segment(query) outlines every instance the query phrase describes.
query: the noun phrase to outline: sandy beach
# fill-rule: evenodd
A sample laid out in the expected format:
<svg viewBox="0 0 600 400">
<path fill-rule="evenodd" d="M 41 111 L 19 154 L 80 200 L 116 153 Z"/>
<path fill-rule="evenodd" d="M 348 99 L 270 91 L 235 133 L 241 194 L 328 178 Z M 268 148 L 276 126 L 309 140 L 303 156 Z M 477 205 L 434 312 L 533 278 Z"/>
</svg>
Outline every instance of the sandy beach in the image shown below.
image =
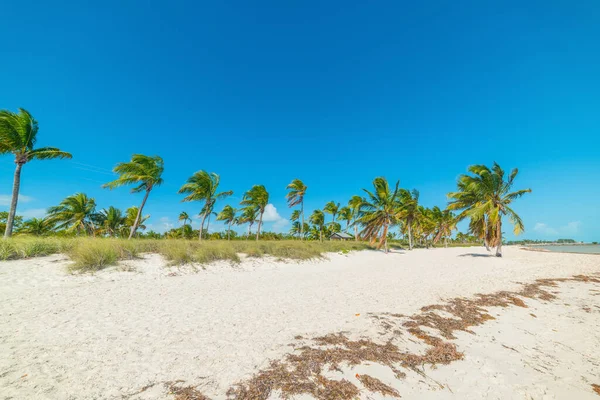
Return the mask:
<svg viewBox="0 0 600 400">
<path fill-rule="evenodd" d="M 327 259 L 299 263 L 265 259 L 248 259 L 236 266 L 220 262 L 194 272 L 193 268 L 167 268 L 160 256 L 151 254 L 92 275 L 70 275 L 65 271 L 70 261 L 61 255 L 0 263 L 0 399 L 175 399 L 173 381 L 181 387 L 191 385 L 210 399 L 224 399 L 234 384 L 244 385 L 274 362 L 315 343 L 312 339 L 342 332 L 349 341 L 362 339 L 378 343 L 392 342 L 400 351 L 423 352 L 429 346 L 408 331 L 403 317 L 420 314 L 423 306 L 441 304 L 453 298 L 520 290 L 524 285 L 543 278 L 568 278 L 579 275 L 599 278 L 600 256 L 526 251 L 506 246 L 504 258 L 491 257 L 482 247 L 418 250 L 386 254 L 374 251 L 327 255 Z M 600 385 L 600 286 L 597 281 L 566 280 L 545 288 L 555 299 L 522 298 L 526 306 L 488 307 L 487 312 L 494 318 L 448 339 L 464 357 L 445 365 L 393 369 L 370 361 L 327 369 L 322 373 L 332 379 L 344 379 L 360 389 L 357 397 L 367 399 L 394 398 L 392 394 L 369 390 L 362 376 L 374 377 L 406 399 L 574 399 L 600 398 L 591 385 Z M 276 389 L 269 398 L 282 397 Z M 305 393 L 294 398 L 312 398 Z"/>
</svg>

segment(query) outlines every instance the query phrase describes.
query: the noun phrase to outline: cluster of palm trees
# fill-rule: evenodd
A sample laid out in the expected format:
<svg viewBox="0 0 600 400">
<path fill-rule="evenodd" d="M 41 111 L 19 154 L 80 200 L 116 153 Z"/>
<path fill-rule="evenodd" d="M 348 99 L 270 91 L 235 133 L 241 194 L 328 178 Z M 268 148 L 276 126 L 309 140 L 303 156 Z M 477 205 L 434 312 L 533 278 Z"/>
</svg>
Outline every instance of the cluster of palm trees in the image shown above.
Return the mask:
<svg viewBox="0 0 600 400">
<path fill-rule="evenodd" d="M 448 193 L 450 201 L 447 208 L 443 210 L 438 207 L 427 208 L 419 203 L 419 191 L 399 188 L 399 180 L 392 187 L 384 177 L 374 178 L 372 190 L 363 189 L 364 196 L 353 196 L 344 207 L 332 200 L 305 218 L 304 200 L 308 187 L 299 179 L 295 179 L 288 185 L 286 198 L 289 207 L 299 207 L 292 211 L 290 234 L 300 239 L 324 240 L 337 232 L 353 230 L 355 240 L 367 240 L 388 251 L 388 240 L 396 234 L 391 231 L 397 227 L 399 233 L 407 238 L 409 249 L 413 248 L 415 240 L 421 244 L 435 244 L 441 240 L 448 241 L 460 220 L 469 219 L 469 234 L 484 243 L 487 248 L 496 247 L 496 255 L 501 256 L 502 236 L 502 216 L 507 216 L 514 226 L 515 235 L 524 231 L 523 222 L 510 206 L 512 201 L 531 191 L 530 189 L 512 191 L 512 187 L 519 170 L 515 169 L 507 176 L 500 166 L 495 162 L 491 168 L 481 165 L 469 166 L 469 174 L 459 176 L 456 192 Z M 19 225 L 22 232 L 41 234 L 60 229 L 68 233 L 109 236 L 126 236 L 131 239 L 140 228 L 144 229 L 144 222 L 150 216 L 143 216 L 144 207 L 152 190 L 163 183 L 164 163 L 162 157 L 134 154 L 130 161 L 117 164 L 113 170 L 119 177 L 102 187 L 113 189 L 123 186 L 132 186 L 131 193 L 145 193 L 139 207 L 131 207 L 124 212 L 112 206 L 97 213 L 95 200 L 82 193 L 69 196 L 58 205 L 48 209 L 48 216 L 44 219 L 33 219 Z M 201 170 L 190 176 L 178 192 L 184 196 L 183 202 L 200 201 L 202 205 L 199 215 L 201 220 L 198 236 L 201 241 L 207 235 L 212 215 L 227 225 L 227 240 L 232 238 L 232 225 L 248 224 L 247 238 L 251 237 L 252 227 L 256 225 L 256 240 L 260 239 L 265 210 L 269 204 L 269 194 L 264 185 L 255 185 L 243 195 L 239 210 L 228 204 L 217 214 L 214 210 L 216 202 L 232 195 L 232 191 L 219 192 L 220 175 Z M 12 153 L 15 157 L 15 169 L 11 204 L 6 220 L 5 237 L 11 236 L 15 222 L 22 167 L 31 160 L 40 159 L 71 158 L 71 154 L 52 147 L 35 148 L 39 123 L 25 110 L 21 109 L 16 113 L 0 110 L 0 154 Z M 183 212 L 178 219 L 183 222 L 180 235 L 187 238 L 193 232 L 190 215 Z M 327 222 L 326 213 L 332 218 Z"/>
</svg>

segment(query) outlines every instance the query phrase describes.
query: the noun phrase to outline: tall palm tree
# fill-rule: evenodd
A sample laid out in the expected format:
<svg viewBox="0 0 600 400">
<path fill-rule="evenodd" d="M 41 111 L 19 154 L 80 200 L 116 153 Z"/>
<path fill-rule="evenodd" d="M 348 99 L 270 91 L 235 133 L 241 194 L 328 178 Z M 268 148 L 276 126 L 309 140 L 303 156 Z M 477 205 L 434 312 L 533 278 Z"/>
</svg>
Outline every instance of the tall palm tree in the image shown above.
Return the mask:
<svg viewBox="0 0 600 400">
<path fill-rule="evenodd" d="M 397 181 L 394 190 L 391 189 L 386 179 L 382 177 L 376 177 L 373 182 L 374 189 L 372 192 L 366 189 L 362 190 L 367 194 L 365 202 L 361 206 L 359 221 L 363 228 L 361 236 L 368 238 L 373 243 L 379 240 L 378 248 L 384 247 L 386 253 L 388 252 L 387 239 L 389 227 L 397 223 L 399 187 L 399 181 Z"/>
<path fill-rule="evenodd" d="M 345 221 L 346 225 L 345 232 L 347 232 L 352 221 L 354 217 L 353 212 L 351 208 L 347 206 L 343 206 L 339 211 L 338 220 Z"/>
<path fill-rule="evenodd" d="M 47 210 L 49 223 L 56 224 L 57 229 L 65 229 L 69 232 L 76 232 L 77 234 L 88 233 L 93 233 L 95 229 L 93 219 L 97 216 L 95 211 L 96 205 L 95 200 L 82 193 L 78 193 L 63 199 L 58 206 L 51 207 Z"/>
<path fill-rule="evenodd" d="M 113 237 L 117 235 L 121 231 L 124 224 L 126 220 L 126 215 L 124 215 L 120 209 L 111 206 L 107 209 L 101 210 L 98 216 L 98 226 L 102 233 L 106 234 Z"/>
<path fill-rule="evenodd" d="M 524 231 L 524 225 L 521 219 L 510 206 L 513 201 L 527 193 L 531 193 L 531 189 L 526 189 L 511 191 L 518 172 L 517 168 L 513 169 L 505 180 L 505 172 L 495 161 L 492 168 L 482 165 L 474 165 L 469 167 L 470 175 L 460 175 L 458 182 L 458 191 L 447 194 L 451 200 L 448 207 L 449 210 L 463 210 L 458 216 L 459 220 L 469 217 L 474 223 L 487 228 L 488 232 L 493 231 L 489 244 L 496 247 L 496 257 L 502 257 L 502 216 L 506 214 L 514 226 L 514 234 L 518 235 Z"/>
<path fill-rule="evenodd" d="M 269 194 L 266 189 L 264 185 L 254 185 L 250 190 L 245 193 L 243 198 L 240 204 L 243 205 L 254 208 L 258 212 L 259 217 L 256 236 L 256 240 L 259 239 L 262 223 L 263 216 L 265 209 L 268 204 L 269 198 Z"/>
<path fill-rule="evenodd" d="M 323 211 L 319 210 L 315 210 L 310 216 L 309 219 L 310 223 L 314 225 L 318 230 L 319 234 L 319 238 L 322 243 L 323 239 L 323 230 L 325 223 L 325 217 Z"/>
<path fill-rule="evenodd" d="M 286 196 L 287 201 L 290 208 L 295 206 L 299 204 L 300 206 L 301 223 L 300 226 L 300 236 L 303 240 L 304 234 L 304 204 L 303 202 L 307 187 L 300 179 L 294 179 L 287 187 L 288 192 Z"/>
<path fill-rule="evenodd" d="M 227 240 L 230 240 L 231 226 L 234 222 L 236 218 L 236 209 L 229 205 L 226 205 L 223 209 L 217 216 L 217 221 L 223 221 L 228 225 L 227 236 Z"/>
<path fill-rule="evenodd" d="M 23 223 L 23 225 L 18 229 L 18 233 L 28 234 L 36 236 L 44 236 L 51 233 L 54 228 L 53 224 L 46 218 L 31 218 Z"/>
<path fill-rule="evenodd" d="M 241 224 L 248 223 L 248 233 L 246 239 L 249 239 L 251 233 L 251 229 L 253 225 L 257 220 L 258 215 L 258 211 L 254 206 L 249 206 L 242 209 L 242 213 L 238 218 L 238 222 L 241 226 Z"/>
<path fill-rule="evenodd" d="M 38 127 L 38 123 L 28 111 L 20 108 L 18 114 L 7 110 L 0 110 L 0 155 L 11 153 L 15 156 L 15 169 L 13 182 L 12 197 L 4 235 L 4 237 L 10 237 L 12 233 L 15 215 L 17 209 L 20 186 L 21 172 L 23 165 L 32 160 L 39 160 L 73 158 L 71 154 L 54 147 L 46 147 L 34 148 L 37 140 Z"/>
<path fill-rule="evenodd" d="M 201 225 L 199 231 L 199 239 L 202 240 L 204 226 L 206 219 L 213 211 L 214 205 L 216 201 L 232 195 L 234 191 L 229 191 L 217 193 L 220 182 L 220 176 L 215 173 L 210 173 L 202 170 L 193 174 L 179 190 L 179 194 L 188 194 L 182 201 L 184 202 L 195 201 L 205 201 L 200 215 L 202 216 Z"/>
<path fill-rule="evenodd" d="M 140 154 L 133 154 L 130 162 L 118 163 L 113 170 L 120 177 L 115 180 L 107 183 L 102 187 L 112 189 L 127 185 L 136 185 L 130 192 L 137 193 L 145 191 L 144 197 L 138 211 L 135 222 L 130 231 L 128 239 L 132 238 L 136 232 L 140 223 L 142 212 L 148 197 L 153 188 L 159 186 L 163 183 L 162 174 L 164 170 L 164 163 L 162 158 L 158 156 L 148 156 Z"/>
<path fill-rule="evenodd" d="M 422 215 L 419 206 L 419 193 L 415 188 L 411 191 L 404 189 L 400 189 L 398 200 L 399 217 L 404 221 L 408 233 L 409 243 L 409 249 L 413 250 L 413 232 L 414 224 L 419 222 Z"/>
<path fill-rule="evenodd" d="M 302 230 L 303 230 L 302 222 L 298 220 L 302 219 L 301 218 L 301 214 L 300 210 L 294 210 L 291 215 L 290 220 L 293 223 L 292 230 L 295 225 L 298 229 L 294 233 L 297 234 L 299 238 L 301 238 L 303 234 Z"/>
<path fill-rule="evenodd" d="M 348 207 L 351 209 L 352 213 L 353 220 L 352 224 L 354 225 L 355 241 L 359 241 L 358 227 L 357 220 L 361 206 L 365 202 L 364 198 L 359 196 L 355 195 L 348 201 Z"/>
<path fill-rule="evenodd" d="M 340 207 L 340 203 L 336 203 L 333 201 L 327 202 L 323 210 L 325 213 L 330 214 L 332 215 L 332 219 L 331 223 L 334 223 L 336 219 L 336 215 L 338 214 Z"/>
</svg>

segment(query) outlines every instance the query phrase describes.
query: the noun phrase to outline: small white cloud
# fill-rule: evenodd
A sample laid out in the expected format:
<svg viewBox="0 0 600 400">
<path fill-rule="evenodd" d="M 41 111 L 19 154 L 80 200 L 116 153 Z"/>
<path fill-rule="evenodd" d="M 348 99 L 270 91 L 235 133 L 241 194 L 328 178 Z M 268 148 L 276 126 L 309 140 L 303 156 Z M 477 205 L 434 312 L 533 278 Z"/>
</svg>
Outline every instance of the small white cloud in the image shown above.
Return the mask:
<svg viewBox="0 0 600 400">
<path fill-rule="evenodd" d="M 581 225 L 581 221 L 572 221 L 574 222 L 569 222 L 567 225 L 560 228 L 561 233 L 566 234 L 574 235 L 578 233 Z"/>
<path fill-rule="evenodd" d="M 40 208 L 36 209 L 29 209 L 21 211 L 18 211 L 17 214 L 24 217 L 24 219 L 38 218 L 42 218 L 46 216 L 46 209 Z"/>
<path fill-rule="evenodd" d="M 278 213 L 276 207 L 272 204 L 268 204 L 265 208 L 265 210 L 263 216 L 263 222 L 275 222 L 280 220 L 283 219 Z"/>
<path fill-rule="evenodd" d="M 544 223 L 536 223 L 533 229 L 542 235 L 548 236 L 565 235 L 576 235 L 579 231 L 581 225 L 581 221 L 571 221 L 567 225 L 557 228 L 559 229 L 551 227 Z"/>
<path fill-rule="evenodd" d="M 282 218 L 274 223 L 273 222 L 272 229 L 273 231 L 278 233 L 282 232 L 285 227 L 289 224 L 289 220 L 285 219 L 286 218 Z"/>
<path fill-rule="evenodd" d="M 2 194 L 0 194 L 0 206 L 10 206 L 12 195 Z M 19 203 L 26 203 L 30 202 L 34 200 L 34 198 L 29 196 L 23 195 L 19 195 L 19 200 L 18 198 Z"/>
<path fill-rule="evenodd" d="M 554 235 L 559 234 L 557 230 L 550 227 L 547 224 L 543 223 L 536 223 L 536 224 L 533 229 L 537 232 L 543 235 Z"/>
</svg>

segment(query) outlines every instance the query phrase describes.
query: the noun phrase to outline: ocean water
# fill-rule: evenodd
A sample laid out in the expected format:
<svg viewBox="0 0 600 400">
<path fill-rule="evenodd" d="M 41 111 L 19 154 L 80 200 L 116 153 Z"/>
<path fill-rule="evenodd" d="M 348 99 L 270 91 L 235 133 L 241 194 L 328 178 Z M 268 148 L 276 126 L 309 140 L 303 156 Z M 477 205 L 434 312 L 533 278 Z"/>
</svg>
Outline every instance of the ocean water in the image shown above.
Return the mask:
<svg viewBox="0 0 600 400">
<path fill-rule="evenodd" d="M 541 248 L 551 251 L 560 252 L 577 253 L 600 254 L 600 245 L 549 245 L 545 246 L 534 246 Z"/>
</svg>

